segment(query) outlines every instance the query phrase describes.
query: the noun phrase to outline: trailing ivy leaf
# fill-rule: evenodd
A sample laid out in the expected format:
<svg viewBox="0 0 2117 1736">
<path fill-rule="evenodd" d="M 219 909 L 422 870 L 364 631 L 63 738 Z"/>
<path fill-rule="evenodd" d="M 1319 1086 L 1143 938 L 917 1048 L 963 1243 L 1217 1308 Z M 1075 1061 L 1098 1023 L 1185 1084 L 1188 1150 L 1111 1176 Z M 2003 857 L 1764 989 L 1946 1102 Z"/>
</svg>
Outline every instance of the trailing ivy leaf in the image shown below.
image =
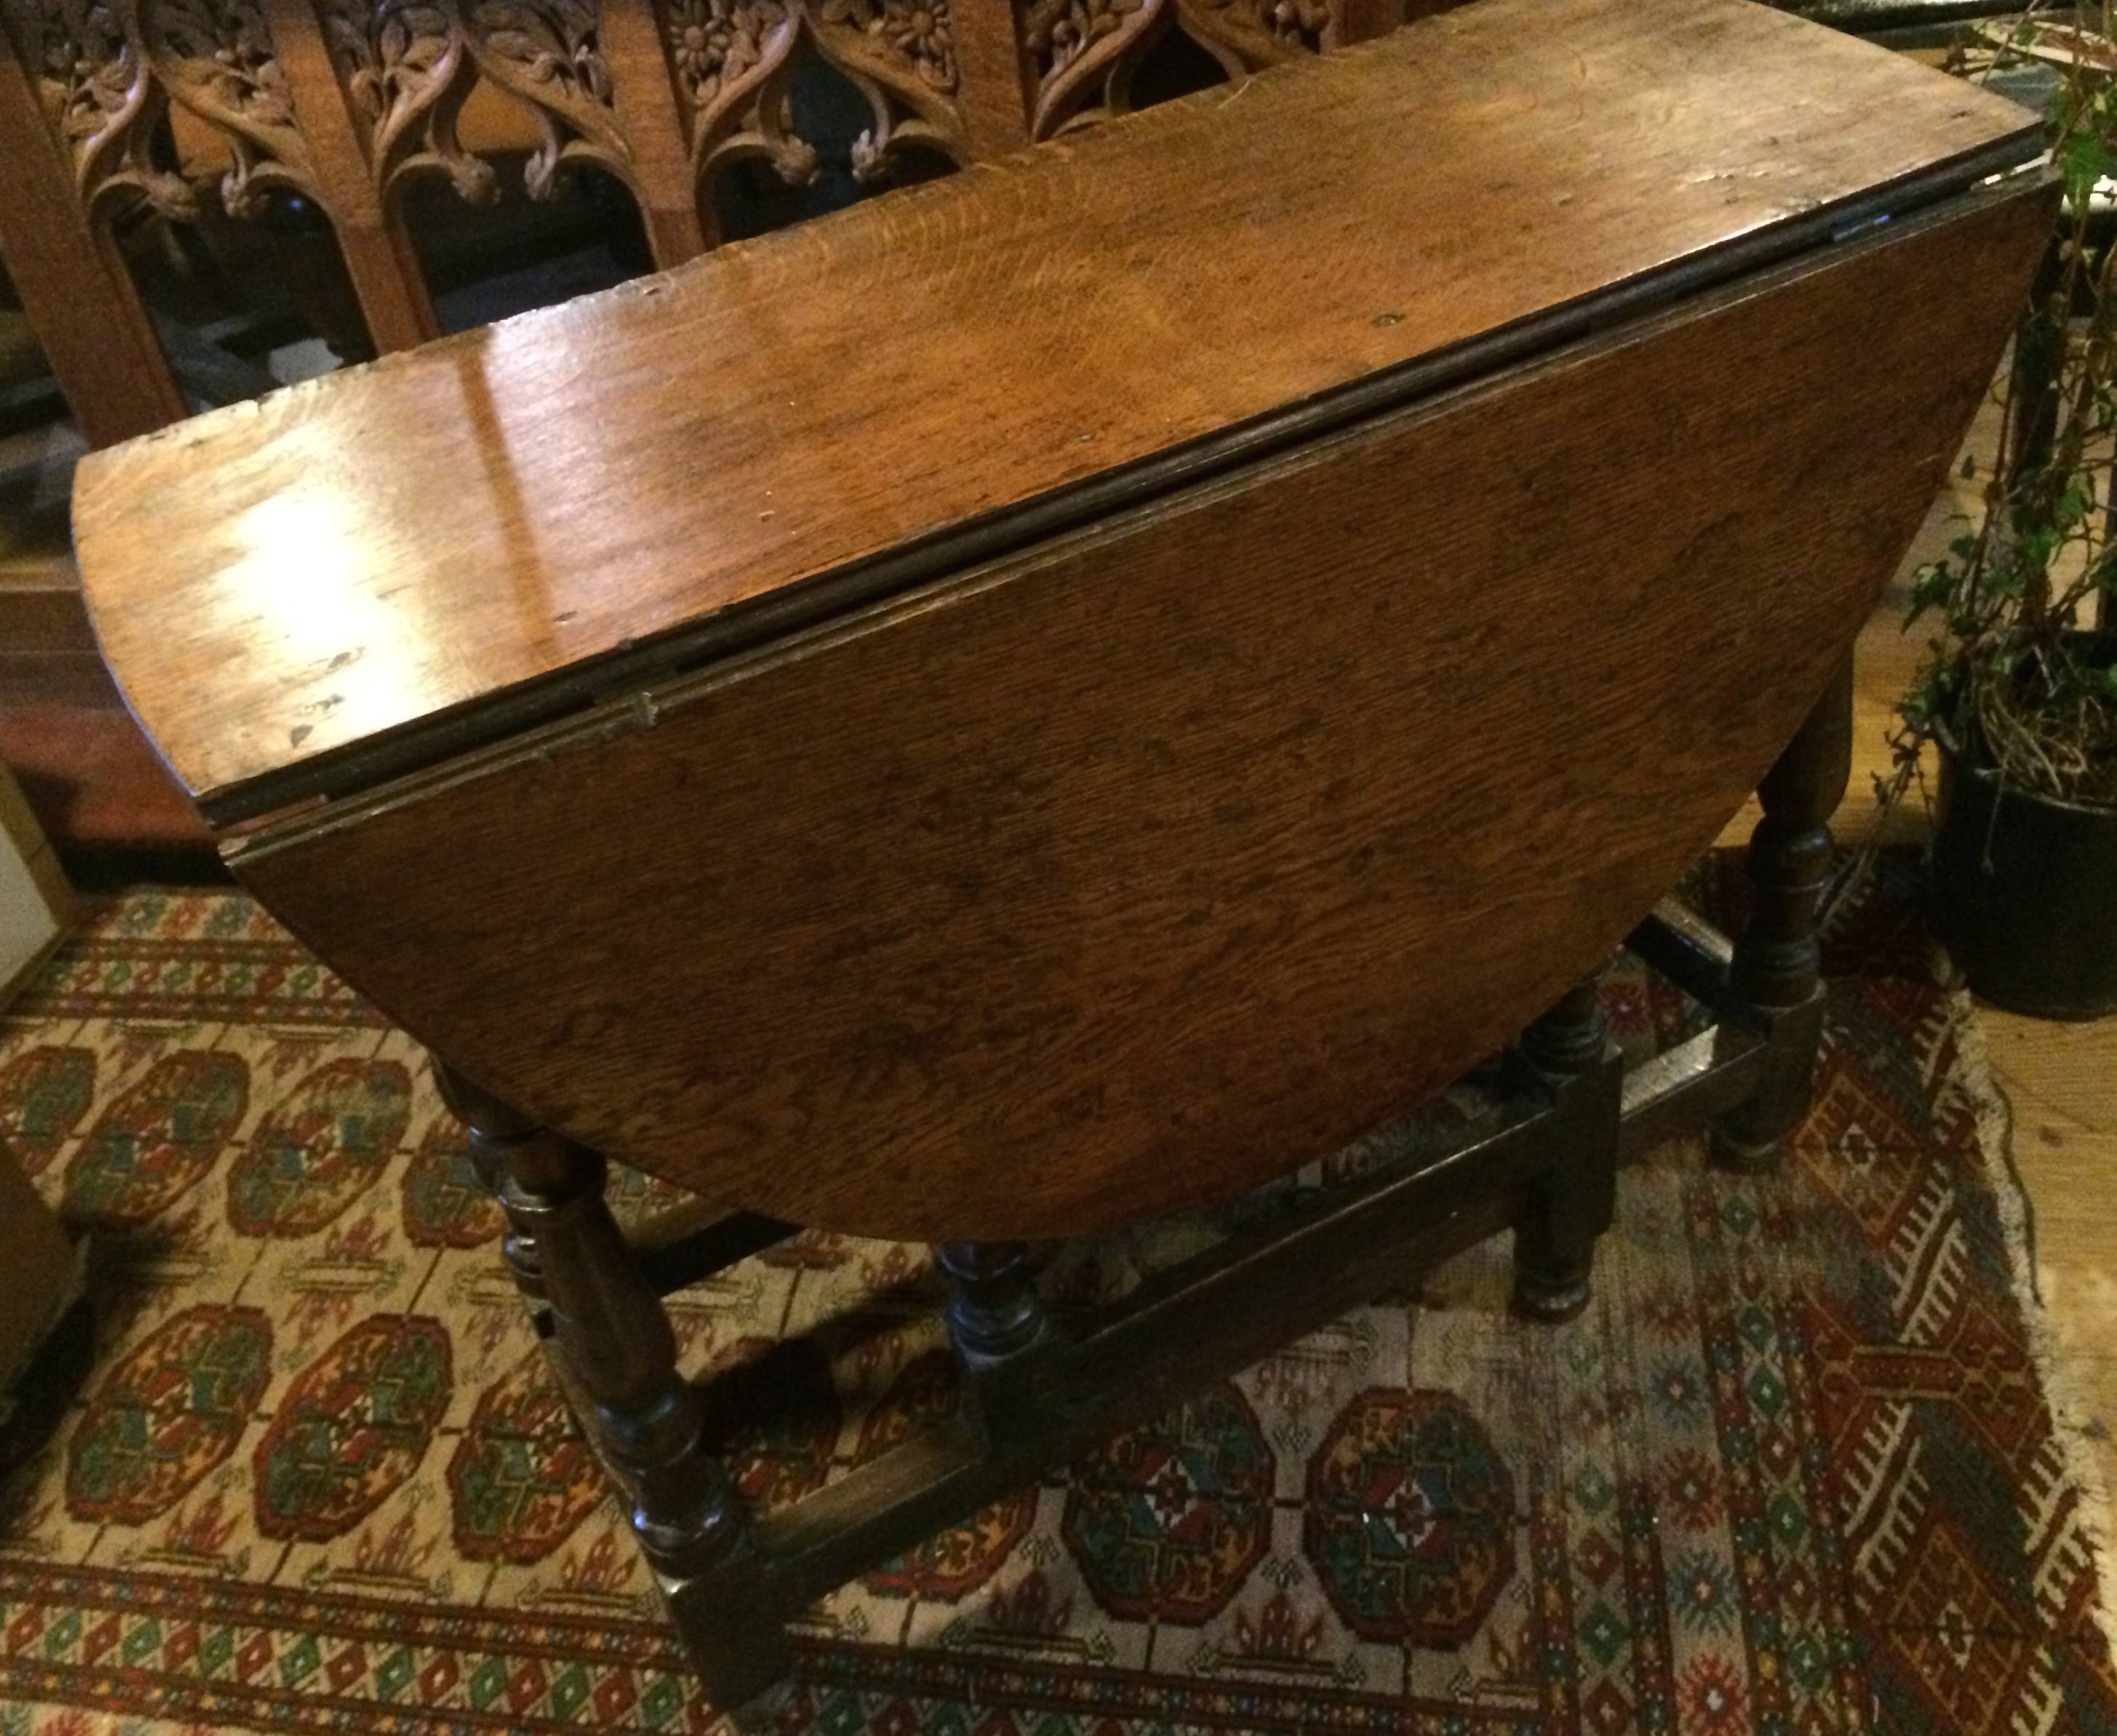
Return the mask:
<svg viewBox="0 0 2117 1736">
<path fill-rule="evenodd" d="M 2058 518 L 2060 527 L 2069 527 L 2082 523 L 2094 505 L 2094 494 L 2092 481 L 2083 475 L 2077 474 L 2069 478 L 2061 500 Z"/>
<path fill-rule="evenodd" d="M 1909 609 L 1904 625 L 1906 631 L 1930 609 L 1945 604 L 1953 589 L 1954 576 L 1949 568 L 1936 562 L 1918 569 L 1913 578 Z"/>
<path fill-rule="evenodd" d="M 2073 131 L 2061 143 L 2056 156 L 2063 176 L 2068 200 L 2075 210 L 2087 210 L 2095 185 L 2110 172 L 2111 159 L 2104 139 L 2093 130 Z"/>
<path fill-rule="evenodd" d="M 1982 479 L 1983 526 L 1951 541 L 1947 555 L 1912 572 L 1905 625 L 1927 619 L 1930 656 L 1903 698 L 1890 745 L 1900 773 L 1888 789 L 1901 794 L 1903 769 L 1923 741 L 1945 730 L 1973 734 L 1989 707 L 2001 707 L 2023 744 L 2004 764 L 2009 776 L 2049 794 L 2117 804 L 2117 673 L 2101 654 L 2083 656 L 2072 633 L 2081 600 L 2100 595 L 2106 615 L 2117 609 L 2117 501 L 2105 520 L 2096 490 L 2117 429 L 2117 251 L 2106 238 L 2087 237 L 2087 218 L 2097 186 L 2117 182 L 2117 0 L 2101 0 L 2083 12 L 2073 34 L 2094 47 L 2063 67 L 2050 104 L 2047 140 L 2069 203 L 2052 238 L 2051 264 L 2016 327 L 2015 367 L 2002 391 L 2009 416 L 2019 412 L 2023 379 L 2036 380 L 2053 420 L 2043 439 L 2004 448 L 2005 467 L 1960 454 L 1955 467 L 1964 483 Z"/>
</svg>

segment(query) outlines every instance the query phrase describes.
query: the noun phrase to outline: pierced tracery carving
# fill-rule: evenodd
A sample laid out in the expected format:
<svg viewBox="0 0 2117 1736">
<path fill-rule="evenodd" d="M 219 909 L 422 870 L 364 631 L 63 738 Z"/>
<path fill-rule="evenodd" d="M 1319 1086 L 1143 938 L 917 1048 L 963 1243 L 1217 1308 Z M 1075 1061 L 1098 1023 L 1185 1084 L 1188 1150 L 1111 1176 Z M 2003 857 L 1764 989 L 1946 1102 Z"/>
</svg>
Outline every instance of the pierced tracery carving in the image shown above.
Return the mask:
<svg viewBox="0 0 2117 1736">
<path fill-rule="evenodd" d="M 457 138 L 456 119 L 470 85 L 470 62 L 463 37 L 446 8 L 431 0 L 326 0 L 320 10 L 327 46 L 343 85 L 376 185 L 385 188 L 401 174 L 428 170 L 445 174 L 458 194 L 470 202 L 485 202 L 497 196 L 497 181 L 491 164 L 468 152 Z"/>
<path fill-rule="evenodd" d="M 856 177 L 866 185 L 888 180 L 894 155 L 902 146 L 924 144 L 959 163 L 967 159 L 960 115 L 951 99 L 958 78 L 949 0 L 803 0 L 817 51 L 833 68 L 852 82 L 867 100 L 874 123 L 853 145 L 851 167 Z"/>
<path fill-rule="evenodd" d="M 565 166 L 580 162 L 594 163 L 631 186 L 630 150 L 614 113 L 611 73 L 600 50 L 595 0 L 468 0 L 462 11 L 465 40 L 481 74 L 530 105 L 543 137 L 524 168 L 525 186 L 533 198 L 552 197 Z"/>
<path fill-rule="evenodd" d="M 614 75 L 602 49 L 596 0 L 323 0 L 321 10 L 329 44 L 377 184 L 385 188 L 408 173 L 445 173 L 459 196 L 476 202 L 495 197 L 498 186 L 493 165 L 464 147 L 456 130 L 461 107 L 480 77 L 526 105 L 541 137 L 523 168 L 524 186 L 533 198 L 555 197 L 567 167 L 584 162 L 608 171 L 636 191 L 630 148 L 616 111 Z"/>
<path fill-rule="evenodd" d="M 664 14 L 664 35 L 680 93 L 694 113 L 702 113 L 717 109 L 724 94 L 740 89 L 746 76 L 784 51 L 779 41 L 791 29 L 786 7 L 777 0 L 671 0 Z"/>
<path fill-rule="evenodd" d="M 1026 0 L 1022 11 L 1023 36 L 1038 77 L 1031 131 L 1040 140 L 1131 109 L 1132 77 L 1169 29 L 1178 30 L 1216 62 L 1229 78 L 1239 78 L 1263 67 L 1321 51 L 1336 39 L 1331 0 Z"/>
<path fill-rule="evenodd" d="M 1237 76 L 1271 64 L 1321 51 L 1327 44 L 1332 20 L 1329 0 L 1178 0 L 1179 16 L 1184 30 Z"/>
<path fill-rule="evenodd" d="M 181 177 L 154 163 L 150 149 L 154 127 L 164 111 L 164 94 L 148 72 L 116 7 L 104 0 L 0 0 L 0 21 L 35 90 L 47 126 L 71 163 L 75 186 L 85 206 L 114 189 L 130 189 L 166 216 L 188 217 L 196 214 L 193 192 Z"/>
<path fill-rule="evenodd" d="M 827 28 L 844 28 L 856 31 L 877 46 L 903 59 L 934 90 L 948 94 L 955 91 L 958 76 L 949 0 L 823 0 L 819 21 Z"/>
<path fill-rule="evenodd" d="M 791 186 L 812 182 L 821 167 L 818 151 L 794 127 L 789 104 L 790 85 L 803 53 L 813 54 L 851 84 L 867 104 L 871 122 L 851 145 L 851 170 L 863 184 L 884 181 L 903 147 L 924 145 L 960 163 L 966 158 L 962 120 L 952 99 L 958 80 L 950 0 L 661 0 L 664 41 L 685 117 L 696 180 L 704 199 L 713 178 L 736 160 L 763 161 Z"/>
<path fill-rule="evenodd" d="M 789 185 L 803 185 L 814 178 L 819 166 L 814 149 L 791 132 L 785 111 L 784 76 L 801 28 L 799 0 L 664 0 L 662 32 L 685 117 L 695 179 L 703 182 L 708 157 L 751 156 L 766 160 Z"/>
<path fill-rule="evenodd" d="M 212 125 L 228 145 L 232 162 L 221 182 L 222 203 L 232 215 L 255 214 L 262 191 L 275 186 L 318 198 L 314 167 L 307 141 L 299 131 L 284 75 L 256 0 L 137 0 L 139 39 L 152 67 L 171 99 Z"/>
<path fill-rule="evenodd" d="M 1169 0 L 1030 0 L 1023 13 L 1023 40 L 1039 74 L 1032 112 L 1031 135 L 1046 140 L 1070 126 L 1085 124 L 1103 114 L 1123 113 L 1128 108 L 1129 75 L 1168 21 Z"/>
</svg>

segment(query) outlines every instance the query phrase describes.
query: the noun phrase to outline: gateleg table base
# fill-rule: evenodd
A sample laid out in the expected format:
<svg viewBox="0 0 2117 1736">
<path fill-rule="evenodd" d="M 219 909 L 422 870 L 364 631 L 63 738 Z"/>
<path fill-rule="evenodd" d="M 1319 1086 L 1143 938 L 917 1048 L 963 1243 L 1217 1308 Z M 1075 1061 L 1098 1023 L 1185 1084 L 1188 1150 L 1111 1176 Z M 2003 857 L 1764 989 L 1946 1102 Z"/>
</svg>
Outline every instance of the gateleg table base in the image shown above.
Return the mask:
<svg viewBox="0 0 2117 1736">
<path fill-rule="evenodd" d="M 1536 1322 L 1563 1323 L 1589 1305 L 1594 1246 L 1612 1219 L 1619 1166 L 1679 1135 L 1704 1131 L 1717 1163 L 1750 1173 L 1769 1167 L 1808 1103 L 1824 1020 L 1817 911 L 1829 858 L 1829 815 L 1844 790 L 1849 753 L 1847 664 L 1760 789 L 1764 811 L 1748 852 L 1754 909 L 1736 941 L 1668 900 L 1627 939 L 1626 948 L 1708 1009 L 1712 1022 L 1688 1039 L 1629 1068 L 1601 1025 L 1594 978 L 1561 997 L 1498 1063 L 1497 1108 L 1455 1140 L 1421 1148 L 1340 1186 L 1294 1192 L 1268 1213 L 1091 1311 L 1055 1315 L 1039 1291 L 1035 1251 L 1025 1243 L 948 1242 L 935 1248 L 962 1392 L 957 1411 L 811 1495 L 766 1515 L 749 1514 L 712 1445 L 727 1398 L 682 1378 L 662 1298 L 798 1234 L 800 1226 L 754 1213 L 680 1208 L 628 1232 L 609 1213 L 600 1156 L 518 1115 L 436 1060 L 445 1096 L 470 1127 L 473 1160 L 507 1214 L 505 1254 L 574 1408 L 613 1481 L 708 1695 L 724 1708 L 758 1705 L 792 1666 L 786 1623 L 817 1598 L 1096 1444 L 1502 1229 L 1514 1233 L 1515 1312 Z"/>
</svg>

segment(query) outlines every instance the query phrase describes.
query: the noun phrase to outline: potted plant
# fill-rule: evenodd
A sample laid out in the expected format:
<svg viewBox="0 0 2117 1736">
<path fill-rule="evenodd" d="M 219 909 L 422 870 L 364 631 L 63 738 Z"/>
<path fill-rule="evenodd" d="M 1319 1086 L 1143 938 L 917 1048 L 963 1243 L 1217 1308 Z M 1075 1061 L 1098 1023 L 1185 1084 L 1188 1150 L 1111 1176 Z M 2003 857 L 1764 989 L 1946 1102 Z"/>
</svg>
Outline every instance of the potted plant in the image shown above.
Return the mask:
<svg viewBox="0 0 2117 1736">
<path fill-rule="evenodd" d="M 2007 48 L 2057 68 L 2049 124 L 2066 197 L 2056 234 L 2018 332 L 1999 452 L 1988 477 L 1979 522 L 1915 575 L 1908 624 L 1936 617 L 1943 627 L 1921 677 L 1901 704 L 1891 794 L 1900 796 L 1914 778 L 1926 742 L 1938 748 L 1939 773 L 1931 865 L 1935 928 L 1974 990 L 2001 1007 L 2055 1018 L 2086 1018 L 2117 1010 L 2117 538 L 2111 465 L 2117 451 L 2117 253 L 2106 191 L 2117 164 L 2117 0 L 2092 0 L 2065 24 L 2034 17 L 2009 33 Z"/>
</svg>

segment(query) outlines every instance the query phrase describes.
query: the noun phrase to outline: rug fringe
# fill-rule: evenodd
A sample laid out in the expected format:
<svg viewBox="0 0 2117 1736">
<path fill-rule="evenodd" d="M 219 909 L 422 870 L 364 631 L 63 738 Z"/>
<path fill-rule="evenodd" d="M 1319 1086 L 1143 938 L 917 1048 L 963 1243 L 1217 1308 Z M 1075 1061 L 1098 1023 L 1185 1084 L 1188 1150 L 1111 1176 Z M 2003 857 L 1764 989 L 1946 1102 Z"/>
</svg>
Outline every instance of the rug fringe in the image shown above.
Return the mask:
<svg viewBox="0 0 2117 1736">
<path fill-rule="evenodd" d="M 2067 1474 L 2081 1493 L 2078 1526 L 2097 1580 L 2092 1614 L 2117 1665 L 2117 1514 L 2087 1410 L 2042 1297 L 2033 1263 L 2029 1203 L 2023 1183 L 2009 1154 L 2013 1126 L 2012 1108 L 1998 1084 L 1980 1019 L 1967 988 L 1948 988 L 1949 1011 L 1955 1032 L 1953 1080 L 1972 1107 L 1981 1152 L 1998 1206 L 2010 1268 L 2022 1306 L 2031 1357 L 2050 1409 Z"/>
</svg>

